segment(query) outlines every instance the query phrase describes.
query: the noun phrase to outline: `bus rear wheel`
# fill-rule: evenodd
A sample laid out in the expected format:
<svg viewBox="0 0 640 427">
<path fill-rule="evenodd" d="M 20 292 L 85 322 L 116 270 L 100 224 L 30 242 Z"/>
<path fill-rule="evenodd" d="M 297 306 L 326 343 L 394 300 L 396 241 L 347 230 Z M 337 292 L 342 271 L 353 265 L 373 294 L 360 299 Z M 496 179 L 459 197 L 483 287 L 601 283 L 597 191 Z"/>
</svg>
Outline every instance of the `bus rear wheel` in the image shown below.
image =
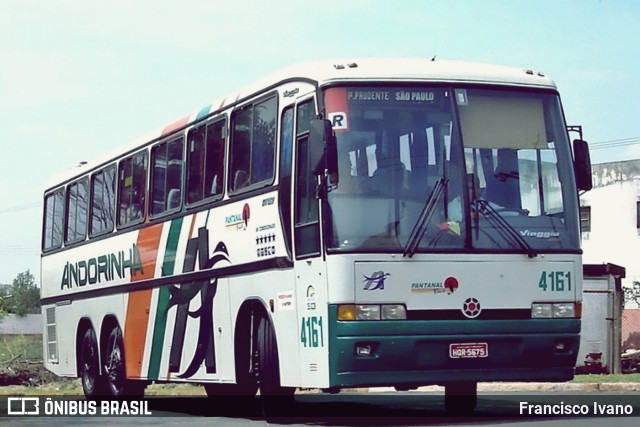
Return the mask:
<svg viewBox="0 0 640 427">
<path fill-rule="evenodd" d="M 145 383 L 141 381 L 129 380 L 126 376 L 125 354 L 122 333 L 119 327 L 115 326 L 111 331 L 108 337 L 106 345 L 106 351 L 104 359 L 104 366 L 109 394 L 115 398 L 130 398 L 141 397 L 144 395 Z"/>
<path fill-rule="evenodd" d="M 257 344 L 257 369 L 256 369 L 260 392 L 263 414 L 267 420 L 275 420 L 286 415 L 291 415 L 291 408 L 293 404 L 295 388 L 282 386 L 280 381 L 279 358 L 275 332 L 270 322 L 266 317 L 261 317 L 258 325 Z"/>
<path fill-rule="evenodd" d="M 89 327 L 85 332 L 81 341 L 79 357 L 80 373 L 83 391 L 87 399 L 94 399 L 107 393 L 107 385 L 106 378 L 101 374 L 99 353 L 96 336 L 93 328 Z"/>
</svg>

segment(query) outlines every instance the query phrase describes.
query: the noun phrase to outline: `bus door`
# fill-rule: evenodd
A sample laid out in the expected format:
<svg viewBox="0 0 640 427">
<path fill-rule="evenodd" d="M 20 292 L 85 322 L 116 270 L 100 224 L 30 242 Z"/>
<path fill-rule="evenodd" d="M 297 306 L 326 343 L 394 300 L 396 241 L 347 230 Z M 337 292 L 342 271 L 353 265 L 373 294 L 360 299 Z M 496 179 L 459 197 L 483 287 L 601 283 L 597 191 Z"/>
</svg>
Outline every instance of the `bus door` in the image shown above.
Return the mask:
<svg viewBox="0 0 640 427">
<path fill-rule="evenodd" d="M 309 122 L 317 115 L 313 96 L 299 99 L 296 106 L 294 181 L 294 205 L 293 232 L 298 321 L 297 323 L 298 341 L 300 352 L 301 386 L 317 387 L 328 386 L 327 298 L 326 265 L 322 249 L 322 224 L 320 212 L 320 202 L 316 196 L 318 179 L 314 174 L 309 160 Z"/>
</svg>

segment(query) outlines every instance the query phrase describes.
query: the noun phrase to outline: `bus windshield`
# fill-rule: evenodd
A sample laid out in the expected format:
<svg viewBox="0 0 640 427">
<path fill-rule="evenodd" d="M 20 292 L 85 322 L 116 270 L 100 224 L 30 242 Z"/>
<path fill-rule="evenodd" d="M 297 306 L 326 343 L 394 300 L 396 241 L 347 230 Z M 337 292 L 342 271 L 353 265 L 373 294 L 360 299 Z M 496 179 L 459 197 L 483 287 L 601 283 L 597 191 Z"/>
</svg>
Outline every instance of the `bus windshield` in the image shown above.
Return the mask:
<svg viewBox="0 0 640 427">
<path fill-rule="evenodd" d="M 325 90 L 325 106 L 337 138 L 339 170 L 338 175 L 329 177 L 328 207 L 326 224 L 330 224 L 327 241 L 329 251 L 380 252 L 404 252 L 413 245 L 411 252 L 473 251 L 526 253 L 533 257 L 539 251 L 575 251 L 579 249 L 579 238 L 575 187 L 572 171 L 571 155 L 559 99 L 556 93 L 509 89 L 457 88 L 431 86 L 372 87 L 333 87 Z"/>
</svg>

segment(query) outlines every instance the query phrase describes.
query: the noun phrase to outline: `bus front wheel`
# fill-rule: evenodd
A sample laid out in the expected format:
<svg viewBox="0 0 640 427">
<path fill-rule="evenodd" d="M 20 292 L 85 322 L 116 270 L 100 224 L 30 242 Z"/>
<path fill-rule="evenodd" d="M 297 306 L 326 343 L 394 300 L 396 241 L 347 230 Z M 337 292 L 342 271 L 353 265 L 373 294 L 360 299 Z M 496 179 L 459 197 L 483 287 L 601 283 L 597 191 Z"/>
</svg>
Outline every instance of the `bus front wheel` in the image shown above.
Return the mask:
<svg viewBox="0 0 640 427">
<path fill-rule="evenodd" d="M 258 335 L 257 376 L 259 385 L 261 402 L 264 416 L 268 420 L 291 414 L 290 410 L 294 400 L 294 396 L 295 388 L 287 387 L 283 387 L 280 382 L 279 360 L 278 351 L 275 333 L 271 324 L 266 317 L 262 317 L 259 322 L 258 329 Z"/>
</svg>

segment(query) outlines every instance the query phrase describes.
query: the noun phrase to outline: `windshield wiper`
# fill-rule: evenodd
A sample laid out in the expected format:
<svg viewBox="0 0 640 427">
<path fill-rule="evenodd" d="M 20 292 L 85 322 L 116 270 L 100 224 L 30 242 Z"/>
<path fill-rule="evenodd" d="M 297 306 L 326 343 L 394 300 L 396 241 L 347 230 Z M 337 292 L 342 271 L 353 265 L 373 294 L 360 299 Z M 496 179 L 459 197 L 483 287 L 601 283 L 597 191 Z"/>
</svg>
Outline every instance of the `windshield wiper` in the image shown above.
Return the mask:
<svg viewBox="0 0 640 427">
<path fill-rule="evenodd" d="M 444 177 L 439 179 L 431 192 L 424 205 L 410 235 L 406 246 L 404 249 L 403 257 L 407 257 L 411 258 L 415 253 L 416 250 L 426 231 L 428 225 L 438 203 L 443 193 L 448 180 Z"/>
<path fill-rule="evenodd" d="M 538 254 L 526 241 L 499 213 L 495 208 L 491 206 L 489 201 L 479 199 L 474 202 L 477 207 L 478 212 L 497 230 L 507 242 L 514 243 L 522 249 L 525 250 L 529 258 L 536 257 Z M 476 222 L 476 230 L 478 227 Z"/>
</svg>

